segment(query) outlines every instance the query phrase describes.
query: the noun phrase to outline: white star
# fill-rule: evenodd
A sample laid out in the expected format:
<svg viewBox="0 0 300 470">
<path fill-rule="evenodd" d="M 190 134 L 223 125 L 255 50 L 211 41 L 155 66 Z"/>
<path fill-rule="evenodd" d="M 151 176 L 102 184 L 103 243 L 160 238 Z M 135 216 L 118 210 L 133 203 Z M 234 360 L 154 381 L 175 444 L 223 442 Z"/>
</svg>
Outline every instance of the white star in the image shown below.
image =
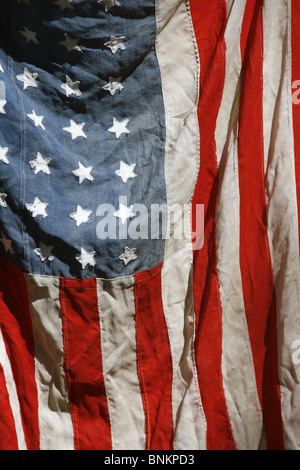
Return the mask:
<svg viewBox="0 0 300 470">
<path fill-rule="evenodd" d="M 87 138 L 85 133 L 83 132 L 83 128 L 85 124 L 86 123 L 77 124 L 72 120 L 70 120 L 70 126 L 68 127 L 63 128 L 64 131 L 71 133 L 72 137 L 72 140 L 74 140 L 79 137 L 81 136 L 82 137 Z"/>
<path fill-rule="evenodd" d="M 112 8 L 114 6 L 121 6 L 119 2 L 116 0 L 98 0 L 98 3 L 105 6 L 105 11 L 108 12 L 110 8 Z"/>
<path fill-rule="evenodd" d="M 86 179 L 90 180 L 88 181 L 93 181 L 94 179 L 94 178 L 91 174 L 91 172 L 93 168 L 92 166 L 86 167 L 85 167 L 80 163 L 82 162 L 78 162 L 79 166 L 79 168 L 71 172 L 76 176 L 79 177 L 79 184 L 80 184 Z"/>
<path fill-rule="evenodd" d="M 3 161 L 5 164 L 9 164 L 9 160 L 8 160 L 6 155 L 9 149 L 10 148 L 6 147 L 4 148 L 0 146 L 0 161 Z"/>
<path fill-rule="evenodd" d="M 7 207 L 7 201 L 6 203 L 7 194 L 5 193 L 0 193 L 0 206 L 5 207 Z"/>
<path fill-rule="evenodd" d="M 96 264 L 96 260 L 95 262 L 94 257 L 96 253 L 95 251 L 91 252 L 87 252 L 84 248 L 81 247 L 81 254 L 80 256 L 76 256 L 76 260 L 78 260 L 81 264 L 83 269 L 88 265 L 94 266 Z"/>
<path fill-rule="evenodd" d="M 122 79 L 122 77 L 115 78 L 111 77 L 109 77 L 109 81 L 106 85 L 102 87 L 103 89 L 108 91 L 113 95 L 115 94 L 117 90 L 122 91 L 124 88 L 124 86 L 120 83 Z"/>
<path fill-rule="evenodd" d="M 50 158 L 43 158 L 43 157 L 40 152 L 37 152 L 37 158 L 34 160 L 29 161 L 29 166 L 30 164 L 31 168 L 34 168 L 34 174 L 36 174 L 40 172 L 41 171 L 46 174 L 50 174 L 51 173 L 49 168 L 48 166 L 52 159 Z"/>
<path fill-rule="evenodd" d="M 123 179 L 121 180 L 126 184 L 129 178 L 133 178 L 137 176 L 133 171 L 136 165 L 137 164 L 128 165 L 121 160 L 120 163 L 120 169 L 115 171 L 115 175 L 116 174 Z"/>
<path fill-rule="evenodd" d="M 124 253 L 118 258 L 122 260 L 126 266 L 131 260 L 133 260 L 137 259 L 137 256 L 135 254 L 136 248 L 133 248 L 131 249 L 127 247 L 125 247 Z"/>
<path fill-rule="evenodd" d="M 122 36 L 118 38 L 114 36 L 111 36 L 110 41 L 106 42 L 104 45 L 110 49 L 113 54 L 115 54 L 119 49 L 122 51 L 126 49 L 125 45 L 123 43 L 124 38 L 125 40 L 125 36 Z"/>
<path fill-rule="evenodd" d="M 0 64 L 0 72 L 4 73 L 4 70 L 1 63 Z"/>
<path fill-rule="evenodd" d="M 24 69 L 24 73 L 16 76 L 17 80 L 23 82 L 23 88 L 25 91 L 28 87 L 32 87 L 37 88 L 38 86 L 36 79 L 38 77 L 38 73 L 30 73 L 26 67 Z"/>
<path fill-rule="evenodd" d="M 61 84 L 61 88 L 65 90 L 66 94 L 67 98 L 68 97 L 72 94 L 74 94 L 77 96 L 81 96 L 81 92 L 79 89 L 79 87 L 80 81 L 71 82 L 73 81 L 66 75 L 66 83 Z"/>
<path fill-rule="evenodd" d="M 7 103 L 7 100 L 3 99 L 0 99 L 0 113 L 2 114 L 6 114 L 6 110 L 5 112 L 4 107 Z"/>
<path fill-rule="evenodd" d="M 64 40 L 59 43 L 65 47 L 66 47 L 67 51 L 70 52 L 74 50 L 79 51 L 77 52 L 82 52 L 82 50 L 78 45 L 79 39 L 72 38 L 65 33 L 64 35 L 66 39 Z"/>
<path fill-rule="evenodd" d="M 40 242 L 39 246 L 40 247 L 33 250 L 36 255 L 40 257 L 41 261 L 43 262 L 46 260 L 52 261 L 54 260 L 54 256 L 52 255 L 52 251 L 54 247 L 55 246 L 46 246 L 44 243 Z"/>
<path fill-rule="evenodd" d="M 39 42 L 37 39 L 37 33 L 28 29 L 27 27 L 24 27 L 24 29 L 20 31 L 19 31 L 21 35 L 25 38 L 27 43 L 29 42 L 33 42 L 35 44 L 39 44 Z"/>
<path fill-rule="evenodd" d="M 72 5 L 73 0 L 57 0 L 53 3 L 60 7 L 62 11 L 66 9 L 74 9 L 74 7 Z"/>
<path fill-rule="evenodd" d="M 113 118 L 113 126 L 107 130 L 110 132 L 115 133 L 117 140 L 121 135 L 123 133 L 130 133 L 130 132 L 126 127 L 129 121 L 130 120 L 126 119 L 121 122 L 120 122 L 115 118 Z"/>
<path fill-rule="evenodd" d="M 133 217 L 135 215 L 132 211 L 132 207 L 134 206 L 127 207 L 121 203 L 118 211 L 114 212 L 113 216 L 120 218 L 123 224 L 125 223 L 126 219 Z"/>
<path fill-rule="evenodd" d="M 84 210 L 79 204 L 77 207 L 77 212 L 71 213 L 70 216 L 72 218 L 75 220 L 76 220 L 76 224 L 77 228 L 81 223 L 83 223 L 89 222 L 89 217 L 92 212 L 93 211 L 88 210 Z"/>
<path fill-rule="evenodd" d="M 0 241 L 4 246 L 5 252 L 10 252 L 8 253 L 14 254 L 14 251 L 12 247 L 12 240 L 6 238 L 2 232 L 2 236 L 0 237 Z"/>
<path fill-rule="evenodd" d="M 41 215 L 44 219 L 48 215 L 45 210 L 48 205 L 48 203 L 44 203 L 39 200 L 39 198 L 35 197 L 33 204 L 25 204 L 26 208 L 31 212 L 33 217 L 35 218 L 36 216 Z"/>
<path fill-rule="evenodd" d="M 32 110 L 32 114 L 27 114 L 27 115 L 34 123 L 36 128 L 40 126 L 44 131 L 46 130 L 45 127 L 42 122 L 44 118 L 44 116 L 37 116 L 34 110 Z"/>
</svg>

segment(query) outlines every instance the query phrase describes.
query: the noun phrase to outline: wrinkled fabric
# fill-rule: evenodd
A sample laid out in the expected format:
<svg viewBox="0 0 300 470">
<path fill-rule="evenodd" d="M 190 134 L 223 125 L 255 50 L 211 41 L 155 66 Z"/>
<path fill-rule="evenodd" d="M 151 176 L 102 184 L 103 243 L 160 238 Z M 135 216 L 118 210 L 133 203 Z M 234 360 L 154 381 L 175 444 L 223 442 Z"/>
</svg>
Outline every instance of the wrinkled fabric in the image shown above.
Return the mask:
<svg viewBox="0 0 300 470">
<path fill-rule="evenodd" d="M 1 35 L 0 61 L 6 72 L 1 75 L 2 90 L 8 103 L 1 121 L 0 145 L 8 150 L 9 165 L 1 164 L 1 189 L 10 201 L 5 216 L 1 220 L 1 229 L 7 238 L 13 239 L 16 253 L 15 262 L 22 271 L 43 274 L 74 277 L 103 277 L 112 278 L 156 266 L 163 259 L 163 243 L 161 239 L 135 240 L 135 248 L 141 252 L 139 258 L 126 266 L 118 258 L 124 250 L 124 240 L 110 239 L 101 240 L 97 235 L 97 225 L 103 218 L 104 213 L 97 213 L 98 206 L 108 204 L 119 210 L 119 197 L 127 198 L 127 205 L 144 204 L 150 210 L 150 204 L 166 204 L 166 192 L 164 180 L 164 155 L 165 135 L 164 112 L 159 70 L 155 50 L 155 30 L 154 1 L 139 2 L 137 8 L 134 2 L 127 2 L 109 14 L 95 2 L 77 2 L 75 9 L 62 9 L 52 1 L 34 2 L 3 2 L 0 7 Z M 96 251 L 99 258 L 95 267 L 88 265 L 84 271 L 75 258 L 82 245 L 89 252 Z M 28 163 L 36 158 L 37 151 L 45 158 L 52 158 L 49 166 L 50 174 L 35 173 Z M 55 246 L 54 263 L 41 263 L 33 250 L 39 247 L 40 242 L 47 246 Z M 119 168 L 121 159 L 128 165 L 135 164 L 135 173 L 139 176 L 124 183 L 115 173 Z M 47 205 L 47 217 L 32 217 L 25 204 L 32 204 L 36 197 Z M 92 212 L 88 223 L 78 227 L 69 215 L 75 212 L 78 205 Z M 129 134 L 118 139 L 109 130 L 115 117 L 119 122 L 128 119 Z M 17 77 L 23 74 L 25 66 L 30 73 L 37 74 L 37 86 L 24 89 Z M 92 182 L 86 179 L 80 184 L 72 172 L 78 168 L 80 162 L 84 167 L 93 166 Z M 105 45 L 112 35 L 123 37 L 126 50 L 115 54 Z M 83 130 L 87 136 L 74 139 L 63 129 L 70 126 L 70 119 L 78 124 L 85 123 Z M 61 85 L 66 82 L 66 75 L 74 82 L 79 80 L 81 97 L 71 94 L 67 96 Z M 102 88 L 109 82 L 109 77 L 122 78 L 123 91 L 112 94 Z M 38 116 L 45 116 L 38 129 L 28 117 L 33 109 Z M 22 34 L 26 28 L 37 33 L 33 40 L 27 40 Z M 66 43 L 66 35 L 77 43 Z"/>
<path fill-rule="evenodd" d="M 57 0 L 41 2 L 30 0 L 0 1 L 0 449 L 141 451 L 258 450 L 300 450 L 300 316 L 299 221 L 300 83 L 300 9 L 297 0 L 138 0 Z M 113 220 L 123 236 L 100 239 L 101 230 Z M 161 209 L 158 227 L 154 228 L 150 206 Z M 170 207 L 185 208 L 184 218 Z M 108 217 L 98 207 L 106 205 Z M 163 215 L 168 223 L 166 236 Z"/>
</svg>

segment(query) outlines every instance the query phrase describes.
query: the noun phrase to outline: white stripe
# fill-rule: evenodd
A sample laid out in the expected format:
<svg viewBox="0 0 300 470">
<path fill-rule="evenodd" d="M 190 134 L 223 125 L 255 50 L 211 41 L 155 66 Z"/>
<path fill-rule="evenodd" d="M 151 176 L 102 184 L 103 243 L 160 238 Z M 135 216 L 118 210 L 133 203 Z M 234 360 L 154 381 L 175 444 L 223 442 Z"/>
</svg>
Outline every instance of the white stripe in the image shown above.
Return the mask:
<svg viewBox="0 0 300 470">
<path fill-rule="evenodd" d="M 232 6 L 233 8 L 234 3 L 238 3 L 240 2 L 235 2 L 235 0 L 226 0 L 227 17 L 228 19 L 229 17 L 231 12 Z M 241 2 L 242 4 L 244 3 L 242 2 Z"/>
<path fill-rule="evenodd" d="M 68 398 L 66 380 L 64 370 L 64 358 L 62 330 L 62 315 L 59 297 L 59 278 L 47 276 L 31 275 L 26 275 L 32 322 L 35 341 L 35 371 L 38 394 L 38 405 L 40 440 L 40 450 L 74 450 L 74 443 L 73 428 Z"/>
<path fill-rule="evenodd" d="M 274 124 L 274 113 L 278 96 L 277 90 L 279 90 L 282 77 L 282 57 L 281 53 L 283 45 L 283 39 L 286 33 L 286 7 L 280 0 L 274 9 L 274 3 L 269 1 L 264 2 L 263 7 L 263 33 L 264 41 L 263 52 L 264 56 L 263 67 L 263 119 L 264 141 L 264 168 L 266 172 L 268 164 L 268 159 L 271 143 L 272 131 Z M 283 18 L 280 17 L 279 11 L 283 13 Z"/>
<path fill-rule="evenodd" d="M 222 370 L 223 384 L 227 407 L 235 442 L 238 449 L 258 449 L 260 439 L 262 432 L 262 414 L 257 389 L 254 364 L 245 311 L 240 264 L 240 207 L 238 165 L 238 125 L 240 100 L 241 70 L 240 37 L 246 1 L 242 0 L 232 4 L 225 31 L 226 53 L 226 70 L 223 94 L 216 125 L 215 136 L 218 162 L 219 166 L 219 191 L 216 208 L 216 217 L 217 265 L 220 288 L 220 296 L 222 307 Z"/>
<path fill-rule="evenodd" d="M 234 132 L 234 127 L 238 119 L 239 109 L 241 70 L 242 65 L 241 62 L 240 39 L 243 18 L 246 4 L 246 0 L 240 0 L 238 3 L 236 2 L 231 6 L 225 29 L 224 36 L 226 47 L 226 63 L 225 78 L 221 103 L 217 119 L 215 133 L 217 160 L 219 165 L 224 152 L 226 158 L 227 151 L 226 144 L 228 145 L 233 138 L 238 136 Z M 233 166 L 236 162 L 230 162 L 235 170 L 236 183 L 238 189 L 238 171 L 237 166 Z"/>
<path fill-rule="evenodd" d="M 2 333 L 1 326 L 0 329 L 0 363 L 3 369 L 7 390 L 8 392 L 10 405 L 14 420 L 16 433 L 17 437 L 18 446 L 18 450 L 27 450 L 22 422 L 21 414 L 20 405 L 11 367 L 11 366 L 6 350 L 4 339 Z"/>
<path fill-rule="evenodd" d="M 120 279 L 110 280 L 97 279 L 98 306 L 100 318 L 103 371 L 111 428 L 112 450 L 145 450 L 145 417 L 137 369 L 135 314 L 134 277 L 125 277 Z"/>
<path fill-rule="evenodd" d="M 293 363 L 293 342 L 300 339 L 300 276 L 299 253 L 298 214 L 295 173 L 292 107 L 291 71 L 291 5 L 289 0 L 279 0 L 275 2 L 268 0 L 264 1 L 264 46 L 265 52 L 264 91 L 264 118 L 266 149 L 266 190 L 268 213 L 268 230 L 276 295 L 279 369 L 279 375 L 282 397 L 282 414 L 284 430 L 284 440 L 286 449 L 300 449 L 300 366 Z M 271 119 L 272 126 L 268 125 L 267 119 Z"/>
<path fill-rule="evenodd" d="M 165 175 L 168 205 L 178 204 L 182 207 L 191 201 L 197 179 L 199 169 L 200 147 L 197 113 L 199 78 L 199 61 L 192 23 L 189 10 L 189 2 L 182 0 L 156 0 L 156 17 L 157 27 L 156 48 L 161 74 L 166 123 Z M 172 400 L 174 435 L 174 449 L 206 449 L 206 422 L 202 407 L 196 371 L 193 345 L 195 324 L 192 288 L 193 283 L 191 261 L 192 248 L 190 240 L 178 240 L 170 238 L 165 245 L 164 263 L 162 270 L 162 300 L 169 337 L 173 367 Z M 172 236 L 173 225 L 170 232 Z"/>
</svg>

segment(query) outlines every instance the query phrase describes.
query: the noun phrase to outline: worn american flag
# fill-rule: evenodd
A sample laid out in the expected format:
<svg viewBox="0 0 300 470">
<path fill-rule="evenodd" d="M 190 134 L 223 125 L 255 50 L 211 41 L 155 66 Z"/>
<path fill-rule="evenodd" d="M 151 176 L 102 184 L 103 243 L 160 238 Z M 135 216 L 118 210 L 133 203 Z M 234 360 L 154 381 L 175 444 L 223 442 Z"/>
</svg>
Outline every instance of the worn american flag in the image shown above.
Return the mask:
<svg viewBox="0 0 300 470">
<path fill-rule="evenodd" d="M 300 5 L 298 0 L 0 0 L 0 450 L 215 450 L 300 449 L 300 269 L 299 246 L 300 159 Z M 164 238 L 161 217 L 155 234 L 149 227 L 152 206 L 171 207 L 175 205 L 189 208 L 184 223 L 188 236 L 174 237 L 179 220 L 174 217 Z M 203 225 L 197 226 L 198 207 L 203 207 Z M 117 226 L 121 230 L 116 237 L 109 236 Z"/>
</svg>

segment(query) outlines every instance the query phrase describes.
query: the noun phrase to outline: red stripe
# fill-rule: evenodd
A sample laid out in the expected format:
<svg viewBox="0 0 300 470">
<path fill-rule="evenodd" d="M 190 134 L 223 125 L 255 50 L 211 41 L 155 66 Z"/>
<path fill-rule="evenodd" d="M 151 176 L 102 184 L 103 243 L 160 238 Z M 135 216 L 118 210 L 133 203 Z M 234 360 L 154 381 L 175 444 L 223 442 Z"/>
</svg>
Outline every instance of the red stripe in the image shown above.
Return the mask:
<svg viewBox="0 0 300 470">
<path fill-rule="evenodd" d="M 173 435 L 172 414 L 172 364 L 170 348 L 161 297 L 161 264 L 157 268 L 134 275 L 135 277 L 136 327 L 137 357 L 138 371 L 145 413 L 146 427 L 146 450 L 172 450 Z"/>
<path fill-rule="evenodd" d="M 64 352 L 65 366 L 74 432 L 74 448 L 80 450 L 108 450 L 112 448 L 109 416 L 102 367 L 102 358 L 100 338 L 100 328 L 97 299 L 96 280 L 92 279 L 82 280 L 62 278 L 60 296 L 62 309 L 63 325 Z"/>
<path fill-rule="evenodd" d="M 192 18 L 200 57 L 200 95 L 198 109 L 198 113 L 200 132 L 200 170 L 192 204 L 194 215 L 196 204 L 204 204 L 205 214 L 204 247 L 194 253 L 194 291 L 196 322 L 195 353 L 199 384 L 203 406 L 207 422 L 207 449 L 235 449 L 235 445 L 225 399 L 222 380 L 221 358 L 222 354 L 222 311 L 220 299 L 217 263 L 215 220 L 216 199 L 218 192 L 218 172 L 215 141 L 214 137 L 217 117 L 221 101 L 225 75 L 225 51 L 224 30 L 226 23 L 226 5 L 224 1 L 190 0 Z"/>
<path fill-rule="evenodd" d="M 18 450 L 18 444 L 14 421 L 11 408 L 3 370 L 0 363 L 0 411 L 1 409 L 0 418 L 0 450 Z"/>
<path fill-rule="evenodd" d="M 19 400 L 26 444 L 29 450 L 39 450 L 39 444 L 38 403 L 37 390 L 35 379 L 34 348 L 34 339 L 29 308 L 29 304 L 27 290 L 27 286 L 23 274 L 9 262 L 2 259 L 0 262 L 0 321 L 8 355 L 10 361 Z"/>
<path fill-rule="evenodd" d="M 300 55 L 299 51 L 300 39 L 300 14 L 299 1 L 295 0 L 292 0 L 291 5 L 292 11 L 291 18 L 292 22 L 291 26 L 292 58 L 292 86 L 295 81 L 299 82 L 294 85 L 293 92 L 294 101 L 293 108 L 294 143 L 295 161 L 296 182 L 297 192 L 298 212 L 300 205 L 300 131 L 299 133 L 300 125 Z M 299 226 L 298 230 L 300 234 L 300 218 L 298 213 L 298 218 Z"/>
<path fill-rule="evenodd" d="M 283 449 L 283 439 L 277 361 L 276 307 L 269 246 L 267 233 L 264 164 L 263 117 L 263 30 L 262 8 L 263 0 L 247 0 L 241 36 L 242 76 L 242 83 L 240 103 L 239 133 L 238 138 L 240 205 L 240 262 L 245 308 L 256 376 L 258 393 L 262 409 L 267 438 L 268 449 Z"/>
</svg>

